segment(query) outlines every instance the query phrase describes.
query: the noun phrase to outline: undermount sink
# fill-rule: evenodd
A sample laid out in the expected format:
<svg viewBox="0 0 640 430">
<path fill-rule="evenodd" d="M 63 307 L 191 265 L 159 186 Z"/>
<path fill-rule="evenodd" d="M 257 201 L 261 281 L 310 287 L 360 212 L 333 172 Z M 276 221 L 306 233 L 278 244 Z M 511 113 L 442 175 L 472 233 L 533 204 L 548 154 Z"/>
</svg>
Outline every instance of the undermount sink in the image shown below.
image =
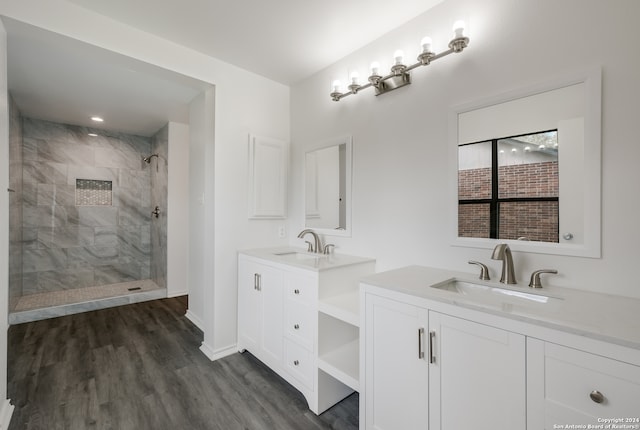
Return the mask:
<svg viewBox="0 0 640 430">
<path fill-rule="evenodd" d="M 309 260 L 316 260 L 324 256 L 321 254 L 315 254 L 302 252 L 292 251 L 288 251 L 280 253 L 275 253 L 273 254 L 286 260 L 302 261 Z"/>
<path fill-rule="evenodd" d="M 511 288 L 474 283 L 455 279 L 453 279 L 442 283 L 433 285 L 430 287 L 457 293 L 463 295 L 470 299 L 476 299 L 484 301 L 493 299 L 505 303 L 505 302 L 515 304 L 532 303 L 549 304 L 556 303 L 563 300 L 563 298 L 551 296 L 540 292 L 519 291 L 517 285 Z"/>
</svg>

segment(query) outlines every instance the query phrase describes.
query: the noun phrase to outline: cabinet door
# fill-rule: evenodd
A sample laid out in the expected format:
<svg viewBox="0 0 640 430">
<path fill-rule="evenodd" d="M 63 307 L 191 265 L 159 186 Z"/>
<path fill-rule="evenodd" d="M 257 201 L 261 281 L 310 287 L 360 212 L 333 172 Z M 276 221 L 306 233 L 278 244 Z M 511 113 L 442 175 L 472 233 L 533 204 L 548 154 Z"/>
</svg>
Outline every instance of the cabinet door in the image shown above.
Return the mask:
<svg viewBox="0 0 640 430">
<path fill-rule="evenodd" d="M 283 356 L 283 305 L 284 300 L 283 277 L 282 272 L 271 267 L 241 258 L 239 262 L 238 286 L 239 290 L 238 323 L 238 337 L 241 348 L 245 348 L 268 365 L 277 366 L 281 364 Z"/>
<path fill-rule="evenodd" d="M 430 311 L 429 316 L 429 327 L 433 336 L 433 357 L 430 366 L 430 428 L 446 430 L 472 429 L 477 430 L 514 430 L 526 428 L 526 353 L 524 336 L 481 324 Z"/>
<path fill-rule="evenodd" d="M 368 294 L 365 299 L 366 316 L 365 330 L 365 413 L 366 429 L 387 430 L 428 429 L 428 386 L 429 370 L 425 343 L 426 339 L 428 313 L 424 309 Z"/>
<path fill-rule="evenodd" d="M 261 272 L 262 266 L 240 257 L 238 267 L 238 341 L 239 345 L 242 350 L 247 349 L 258 357 L 261 343 L 261 333 L 260 324 L 262 304 L 261 296 L 258 290 L 258 281 L 257 274 Z"/>
</svg>

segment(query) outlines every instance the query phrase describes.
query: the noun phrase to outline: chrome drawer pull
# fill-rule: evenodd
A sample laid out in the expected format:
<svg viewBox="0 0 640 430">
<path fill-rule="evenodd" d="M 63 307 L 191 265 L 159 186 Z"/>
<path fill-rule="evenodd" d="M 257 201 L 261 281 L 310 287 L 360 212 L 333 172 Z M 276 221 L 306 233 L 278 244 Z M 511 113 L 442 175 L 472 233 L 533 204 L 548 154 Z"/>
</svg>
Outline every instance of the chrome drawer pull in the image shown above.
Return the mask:
<svg viewBox="0 0 640 430">
<path fill-rule="evenodd" d="M 294 292 L 294 294 L 299 295 L 300 293 L 299 289 L 295 289 Z"/>
<path fill-rule="evenodd" d="M 294 327 L 294 329 L 298 330 L 300 328 L 299 324 L 295 324 Z"/>
<path fill-rule="evenodd" d="M 604 399 L 604 395 L 600 392 L 596 390 L 593 390 L 589 395 L 592 401 L 599 404 L 603 402 L 605 398 Z"/>
<path fill-rule="evenodd" d="M 296 360 L 292 363 L 296 366 L 300 365 L 299 364 L 299 361 L 297 360 Z"/>
</svg>

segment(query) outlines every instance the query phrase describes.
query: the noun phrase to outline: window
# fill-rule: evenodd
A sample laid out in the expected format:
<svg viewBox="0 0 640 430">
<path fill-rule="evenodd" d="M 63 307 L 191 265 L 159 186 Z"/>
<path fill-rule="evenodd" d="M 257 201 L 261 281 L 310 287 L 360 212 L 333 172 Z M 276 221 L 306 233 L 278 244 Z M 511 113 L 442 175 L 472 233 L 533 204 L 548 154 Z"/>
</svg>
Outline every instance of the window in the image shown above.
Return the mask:
<svg viewBox="0 0 640 430">
<path fill-rule="evenodd" d="M 460 237 L 470 237 L 557 242 L 559 234 L 558 173 L 558 148 L 557 129 L 517 136 L 498 138 L 486 141 L 459 145 L 458 188 L 459 207 L 458 222 L 458 232 Z"/>
</svg>

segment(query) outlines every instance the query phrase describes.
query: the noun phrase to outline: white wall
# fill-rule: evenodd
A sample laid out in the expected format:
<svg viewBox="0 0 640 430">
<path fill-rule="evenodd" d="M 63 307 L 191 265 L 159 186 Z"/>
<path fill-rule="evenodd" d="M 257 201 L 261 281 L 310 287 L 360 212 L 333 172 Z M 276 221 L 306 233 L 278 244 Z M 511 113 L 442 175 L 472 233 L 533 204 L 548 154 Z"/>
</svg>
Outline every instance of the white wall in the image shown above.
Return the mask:
<svg viewBox="0 0 640 430">
<path fill-rule="evenodd" d="M 548 284 L 640 297 L 634 269 L 640 259 L 640 228 L 637 221 L 640 208 L 640 194 L 634 191 L 635 184 L 640 183 L 640 147 L 637 143 L 637 104 L 640 99 L 640 50 L 625 47 L 620 41 L 640 41 L 640 28 L 635 21 L 640 12 L 640 3 L 635 0 L 520 0 L 448 0 L 433 9 L 292 88 L 291 93 L 292 154 L 291 229 L 301 229 L 303 224 L 303 155 L 306 148 L 316 142 L 346 134 L 353 134 L 353 233 L 351 238 L 328 238 L 343 252 L 377 257 L 379 271 L 414 264 L 473 271 L 466 261 L 474 259 L 488 263 L 495 279 L 501 262 L 491 260 L 488 250 L 452 247 L 449 226 L 452 215 L 447 193 L 451 188 L 446 182 L 452 167 L 448 147 L 448 114 L 451 107 L 545 81 L 594 66 L 601 66 L 603 71 L 602 180 L 602 258 L 594 259 L 517 252 L 514 256 L 519 283 L 525 286 L 532 269 L 555 268 L 561 273 L 545 278 Z M 394 50 L 400 48 L 411 58 L 418 53 L 420 38 L 430 33 L 437 51 L 443 50 L 451 36 L 451 24 L 459 17 L 467 21 L 471 40 L 467 51 L 444 58 L 413 72 L 411 85 L 378 97 L 369 89 L 336 103 L 329 98 L 330 81 L 336 78 L 346 79 L 349 70 L 356 68 L 366 77 L 370 61 L 386 62 L 382 69 L 387 70 Z"/>
<path fill-rule="evenodd" d="M 202 160 L 204 173 L 198 180 L 205 183 L 190 183 L 190 187 L 204 190 L 206 196 L 201 224 L 189 226 L 207 239 L 204 249 L 190 249 L 190 259 L 197 259 L 199 264 L 190 266 L 190 293 L 203 298 L 196 317 L 204 323 L 206 351 L 211 356 L 232 351 L 235 344 L 236 330 L 236 263 L 237 249 L 271 245 L 287 241 L 278 238 L 278 223 L 271 221 L 247 221 L 247 134 L 252 133 L 289 141 L 289 88 L 215 59 L 94 13 L 63 0 L 3 0 L 0 6 L 0 14 L 177 72 L 215 84 L 215 147 L 209 140 Z"/>
</svg>

